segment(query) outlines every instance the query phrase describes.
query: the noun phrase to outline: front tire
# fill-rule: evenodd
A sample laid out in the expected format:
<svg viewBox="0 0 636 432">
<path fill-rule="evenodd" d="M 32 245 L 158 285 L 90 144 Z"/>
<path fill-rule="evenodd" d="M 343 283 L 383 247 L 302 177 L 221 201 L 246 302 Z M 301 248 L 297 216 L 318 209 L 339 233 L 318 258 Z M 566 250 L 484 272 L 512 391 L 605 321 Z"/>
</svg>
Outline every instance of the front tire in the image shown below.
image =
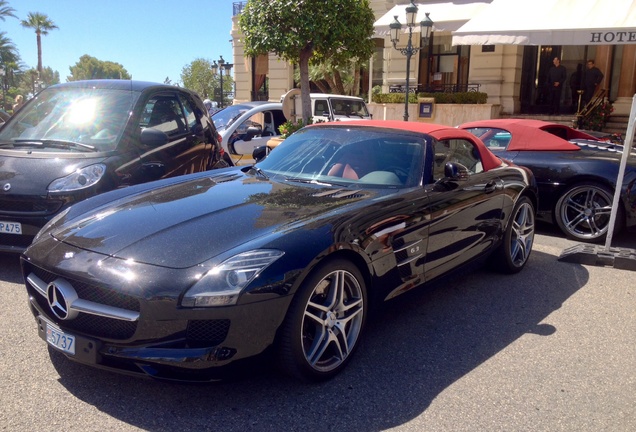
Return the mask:
<svg viewBox="0 0 636 432">
<path fill-rule="evenodd" d="M 511 274 L 520 272 L 526 264 L 531 254 L 534 239 L 535 229 L 535 209 L 531 200 L 527 197 L 523 196 L 518 201 L 515 206 L 505 231 L 503 241 L 494 254 L 491 260 L 491 266 L 496 270 L 503 273 Z"/>
<path fill-rule="evenodd" d="M 597 184 L 588 182 L 575 185 L 564 192 L 558 201 L 555 208 L 555 219 L 558 226 L 568 238 L 584 242 L 598 242 L 604 239 L 608 231 L 613 199 L 613 192 L 607 187 Z M 622 225 L 622 210 L 619 206 L 616 222 L 616 233 Z"/>
<path fill-rule="evenodd" d="M 365 324 L 367 311 L 367 297 L 364 279 L 356 266 L 344 259 L 336 259 L 325 263 L 318 268 L 302 283 L 291 304 L 281 332 L 278 354 L 283 372 L 304 381 L 322 381 L 330 378 L 339 373 L 349 361 L 357 346 Z"/>
</svg>

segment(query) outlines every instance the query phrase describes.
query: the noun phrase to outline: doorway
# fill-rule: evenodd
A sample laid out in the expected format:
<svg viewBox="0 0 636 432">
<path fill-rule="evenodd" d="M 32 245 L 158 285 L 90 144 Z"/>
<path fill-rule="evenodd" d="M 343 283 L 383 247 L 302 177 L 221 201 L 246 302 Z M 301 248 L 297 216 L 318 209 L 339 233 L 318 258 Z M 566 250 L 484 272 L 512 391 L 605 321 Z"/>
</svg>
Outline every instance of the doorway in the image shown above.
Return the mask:
<svg viewBox="0 0 636 432">
<path fill-rule="evenodd" d="M 567 78 L 562 91 L 560 105 L 562 114 L 573 114 L 577 112 L 578 106 L 578 90 L 582 88 L 582 82 L 585 72 L 586 59 L 593 58 L 596 51 L 595 46 L 566 46 L 551 45 L 547 46 L 525 46 L 523 51 L 522 72 L 520 90 L 520 114 L 549 114 L 549 96 L 547 82 L 548 73 L 553 64 L 553 59 L 559 56 L 562 65 L 566 68 L 566 74 Z"/>
<path fill-rule="evenodd" d="M 521 110 L 521 114 L 539 114 L 548 113 L 550 108 L 547 82 L 548 72 L 553 65 L 553 60 L 555 56 L 561 58 L 562 46 L 525 46 L 523 55 L 521 88 L 520 86 Z"/>
</svg>

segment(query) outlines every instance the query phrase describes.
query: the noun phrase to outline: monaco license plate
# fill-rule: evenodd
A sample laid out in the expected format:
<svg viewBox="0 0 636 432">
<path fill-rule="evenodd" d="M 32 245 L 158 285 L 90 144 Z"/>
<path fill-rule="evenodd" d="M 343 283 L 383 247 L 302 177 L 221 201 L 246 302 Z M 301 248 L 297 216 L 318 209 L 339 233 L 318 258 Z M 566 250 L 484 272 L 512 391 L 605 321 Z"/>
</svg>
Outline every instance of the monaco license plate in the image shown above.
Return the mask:
<svg viewBox="0 0 636 432">
<path fill-rule="evenodd" d="M 0 233 L 17 234 L 19 235 L 23 233 L 22 232 L 21 224 L 16 222 L 12 222 L 0 221 Z"/>
<path fill-rule="evenodd" d="M 46 339 L 49 344 L 54 347 L 68 354 L 75 355 L 75 336 L 69 334 L 64 332 L 58 328 L 46 322 Z"/>
</svg>

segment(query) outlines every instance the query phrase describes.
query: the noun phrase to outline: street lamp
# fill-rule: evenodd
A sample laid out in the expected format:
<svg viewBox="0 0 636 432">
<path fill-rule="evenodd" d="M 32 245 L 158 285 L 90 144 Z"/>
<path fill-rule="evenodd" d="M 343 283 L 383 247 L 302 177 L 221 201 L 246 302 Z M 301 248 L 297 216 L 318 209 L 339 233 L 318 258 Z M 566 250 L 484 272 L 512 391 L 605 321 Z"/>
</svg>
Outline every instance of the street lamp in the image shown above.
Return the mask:
<svg viewBox="0 0 636 432">
<path fill-rule="evenodd" d="M 223 71 L 225 70 L 227 76 L 234 64 L 228 63 L 224 60 L 221 55 L 218 61 L 214 61 L 211 67 L 213 74 L 219 73 L 220 81 L 220 93 L 221 99 L 219 103 L 219 108 L 223 108 L 224 99 L 223 80 Z"/>
<path fill-rule="evenodd" d="M 0 66 L 0 77 L 2 88 L 2 102 L 0 106 L 0 109 L 4 110 L 5 106 L 5 99 L 6 95 L 5 94 L 5 71 L 4 67 Z"/>
<path fill-rule="evenodd" d="M 404 121 L 408 121 L 409 116 L 408 111 L 409 82 L 410 66 L 410 60 L 413 55 L 419 52 L 420 48 L 412 46 L 412 37 L 413 29 L 416 25 L 418 7 L 411 1 L 410 5 L 406 7 L 406 25 L 408 29 L 408 42 L 406 48 L 398 48 L 397 44 L 399 40 L 399 35 L 402 25 L 399 21 L 397 15 L 394 16 L 394 20 L 390 25 L 391 40 L 394 48 L 402 54 L 406 56 L 406 75 L 405 102 Z M 425 19 L 419 23 L 421 33 L 422 45 L 428 40 L 433 24 L 427 11 Z"/>
</svg>

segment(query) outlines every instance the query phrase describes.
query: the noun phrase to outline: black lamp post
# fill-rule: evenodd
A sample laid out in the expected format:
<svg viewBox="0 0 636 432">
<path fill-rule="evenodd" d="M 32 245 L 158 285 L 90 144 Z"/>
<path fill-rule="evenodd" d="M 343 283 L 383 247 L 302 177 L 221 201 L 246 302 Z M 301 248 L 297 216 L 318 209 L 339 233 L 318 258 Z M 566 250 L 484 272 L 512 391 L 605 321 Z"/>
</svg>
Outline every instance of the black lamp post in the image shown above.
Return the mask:
<svg viewBox="0 0 636 432">
<path fill-rule="evenodd" d="M 219 108 L 223 108 L 224 100 L 223 77 L 223 71 L 225 70 L 226 76 L 234 65 L 230 63 L 228 63 L 224 60 L 221 55 L 218 61 L 213 61 L 212 67 L 211 67 L 213 74 L 219 73 L 220 81 L 220 96 L 221 96 L 219 104 Z"/>
<path fill-rule="evenodd" d="M 408 29 L 408 42 L 406 48 L 398 48 L 397 44 L 399 40 L 399 33 L 403 25 L 398 21 L 398 17 L 394 15 L 394 20 L 390 25 L 391 40 L 394 48 L 406 56 L 406 77 L 405 102 L 404 121 L 408 121 L 409 76 L 410 72 L 410 60 L 413 55 L 420 51 L 420 47 L 412 46 L 412 37 L 413 29 L 416 25 L 418 7 L 411 1 L 410 5 L 406 7 L 406 25 Z M 427 42 L 434 22 L 429 18 L 429 13 L 426 13 L 425 19 L 419 23 L 421 30 L 422 45 Z"/>
<path fill-rule="evenodd" d="M 0 66 L 0 77 L 2 88 L 2 101 L 0 105 L 0 109 L 5 109 L 5 96 L 6 98 L 5 91 L 5 70 L 3 66 Z"/>
</svg>

